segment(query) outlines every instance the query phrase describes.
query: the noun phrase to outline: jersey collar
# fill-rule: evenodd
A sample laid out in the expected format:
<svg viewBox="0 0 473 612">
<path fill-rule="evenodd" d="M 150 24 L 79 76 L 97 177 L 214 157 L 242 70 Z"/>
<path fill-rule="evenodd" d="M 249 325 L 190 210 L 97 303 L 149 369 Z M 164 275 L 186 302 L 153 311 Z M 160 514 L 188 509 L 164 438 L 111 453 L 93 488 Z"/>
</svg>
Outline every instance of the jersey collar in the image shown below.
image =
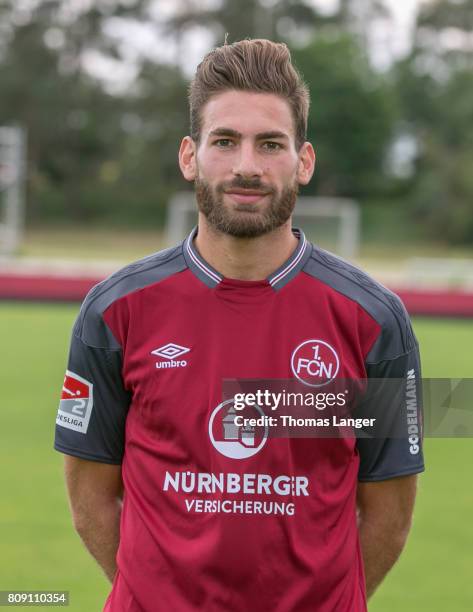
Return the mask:
<svg viewBox="0 0 473 612">
<path fill-rule="evenodd" d="M 311 247 L 301 229 L 293 228 L 293 232 L 299 241 L 297 247 L 288 260 L 265 280 L 276 290 L 281 288 L 298 274 L 310 256 Z M 183 243 L 183 250 L 187 265 L 194 274 L 208 286 L 212 288 L 216 286 L 225 278 L 201 257 L 194 245 L 194 239 L 199 228 L 195 227 Z"/>
</svg>

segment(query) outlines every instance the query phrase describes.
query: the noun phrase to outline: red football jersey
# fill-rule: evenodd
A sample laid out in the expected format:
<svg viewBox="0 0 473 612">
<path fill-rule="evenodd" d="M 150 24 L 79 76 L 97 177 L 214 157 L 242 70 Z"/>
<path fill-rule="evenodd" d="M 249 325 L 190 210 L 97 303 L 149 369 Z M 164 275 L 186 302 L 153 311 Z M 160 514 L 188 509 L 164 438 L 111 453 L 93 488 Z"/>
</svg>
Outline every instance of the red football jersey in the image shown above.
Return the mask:
<svg viewBox="0 0 473 612">
<path fill-rule="evenodd" d="M 418 349 L 407 314 L 398 298 L 358 269 L 307 242 L 302 232 L 296 231 L 300 243 L 288 261 L 265 281 L 243 281 L 224 278 L 200 257 L 193 244 L 194 231 L 183 244 L 130 265 L 95 287 L 85 299 L 73 332 L 69 363 L 57 419 L 55 448 L 61 452 L 96 461 L 122 465 L 124 493 L 117 575 L 104 609 L 110 612 L 196 611 L 361 612 L 366 610 L 365 584 L 356 519 L 357 481 L 375 481 L 423 471 L 422 453 L 411 426 L 421 415 L 407 412 L 405 393 L 395 402 L 365 406 L 366 415 L 380 415 L 405 428 L 406 436 L 366 440 L 353 437 L 325 438 L 272 438 L 235 425 L 234 408 L 221 398 L 223 379 L 297 379 L 310 390 L 332 379 L 401 378 L 420 380 Z"/>
</svg>

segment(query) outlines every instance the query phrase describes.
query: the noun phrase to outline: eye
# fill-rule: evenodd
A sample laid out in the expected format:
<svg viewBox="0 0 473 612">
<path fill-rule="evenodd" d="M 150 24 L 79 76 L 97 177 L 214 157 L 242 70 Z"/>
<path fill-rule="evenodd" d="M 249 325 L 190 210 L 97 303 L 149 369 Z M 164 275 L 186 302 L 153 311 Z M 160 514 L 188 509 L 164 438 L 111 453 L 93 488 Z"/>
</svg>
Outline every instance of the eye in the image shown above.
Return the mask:
<svg viewBox="0 0 473 612">
<path fill-rule="evenodd" d="M 283 147 L 280 143 L 271 141 L 267 141 L 263 143 L 262 147 L 267 150 L 270 151 L 277 151 L 282 149 Z"/>
<path fill-rule="evenodd" d="M 215 141 L 214 142 L 213 144 L 219 148 L 228 148 L 233 145 L 233 141 L 232 141 L 229 139 L 219 139 Z"/>
</svg>

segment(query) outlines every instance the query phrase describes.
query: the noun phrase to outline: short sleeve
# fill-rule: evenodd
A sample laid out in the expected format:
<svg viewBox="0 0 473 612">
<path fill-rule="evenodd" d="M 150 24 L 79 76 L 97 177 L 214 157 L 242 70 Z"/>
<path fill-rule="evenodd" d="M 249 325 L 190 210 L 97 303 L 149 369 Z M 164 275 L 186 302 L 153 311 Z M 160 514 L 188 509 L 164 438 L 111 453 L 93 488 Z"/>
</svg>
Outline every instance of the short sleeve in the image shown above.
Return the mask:
<svg viewBox="0 0 473 612">
<path fill-rule="evenodd" d="M 370 431 L 370 437 L 361 437 L 356 441 L 360 460 L 358 479 L 366 482 L 384 480 L 400 476 L 414 474 L 424 471 L 424 463 L 422 449 L 422 398 L 421 371 L 418 345 L 412 332 L 412 342 L 409 350 L 400 355 L 366 364 L 368 379 L 368 392 L 356 409 L 356 416 L 362 418 L 372 418 L 376 419 L 374 428 Z"/>
<path fill-rule="evenodd" d="M 124 451 L 125 423 L 130 400 L 129 394 L 124 387 L 122 377 L 122 351 L 109 330 L 104 329 L 105 324 L 100 316 L 94 316 L 83 306 L 73 331 L 66 374 L 63 385 L 56 423 L 54 448 L 58 451 L 85 459 L 114 464 L 121 464 Z M 84 338 L 84 317 L 87 317 L 88 335 L 95 341 L 91 342 Z"/>
</svg>

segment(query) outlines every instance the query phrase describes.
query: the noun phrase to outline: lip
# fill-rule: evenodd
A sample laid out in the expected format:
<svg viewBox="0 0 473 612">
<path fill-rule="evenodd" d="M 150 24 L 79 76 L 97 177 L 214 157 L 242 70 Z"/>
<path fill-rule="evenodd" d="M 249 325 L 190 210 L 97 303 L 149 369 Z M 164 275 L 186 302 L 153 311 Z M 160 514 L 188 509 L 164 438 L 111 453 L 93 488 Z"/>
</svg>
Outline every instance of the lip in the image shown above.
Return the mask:
<svg viewBox="0 0 473 612">
<path fill-rule="evenodd" d="M 255 190 L 233 189 L 235 190 L 229 190 L 224 193 L 229 196 L 237 203 L 253 203 L 257 202 L 262 199 L 267 195 L 267 192 L 259 191 Z"/>
</svg>

